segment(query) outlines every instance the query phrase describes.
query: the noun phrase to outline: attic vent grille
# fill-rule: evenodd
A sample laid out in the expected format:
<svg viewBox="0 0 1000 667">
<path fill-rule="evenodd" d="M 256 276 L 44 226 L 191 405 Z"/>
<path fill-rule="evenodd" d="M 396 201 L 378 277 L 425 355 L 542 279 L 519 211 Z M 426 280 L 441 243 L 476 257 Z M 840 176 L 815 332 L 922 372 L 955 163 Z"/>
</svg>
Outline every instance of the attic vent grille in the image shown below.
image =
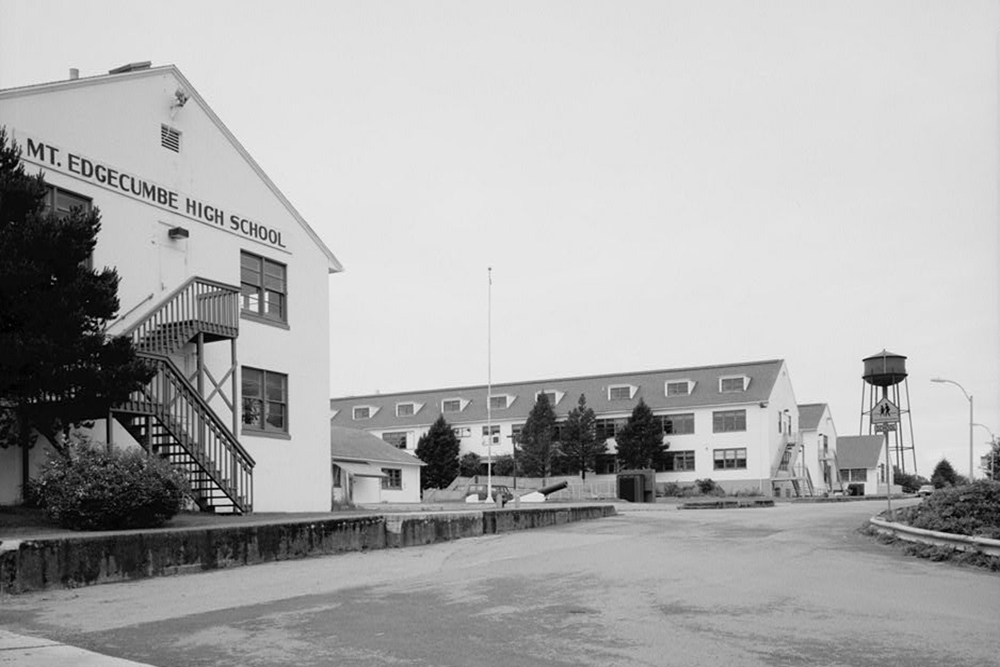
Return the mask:
<svg viewBox="0 0 1000 667">
<path fill-rule="evenodd" d="M 166 148 L 174 152 L 179 153 L 180 145 L 180 132 L 172 128 L 165 125 L 161 125 L 161 145 Z"/>
</svg>

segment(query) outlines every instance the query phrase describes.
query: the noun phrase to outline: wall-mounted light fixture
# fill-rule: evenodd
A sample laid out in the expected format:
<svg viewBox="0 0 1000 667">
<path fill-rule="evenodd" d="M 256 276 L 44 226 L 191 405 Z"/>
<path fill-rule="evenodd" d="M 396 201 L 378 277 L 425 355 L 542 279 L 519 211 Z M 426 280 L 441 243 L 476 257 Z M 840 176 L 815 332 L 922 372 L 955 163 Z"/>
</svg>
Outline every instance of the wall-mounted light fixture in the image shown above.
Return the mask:
<svg viewBox="0 0 1000 667">
<path fill-rule="evenodd" d="M 183 107 L 189 99 L 189 96 L 183 89 L 179 88 L 175 91 L 175 99 L 171 106 L 174 107 Z"/>
<path fill-rule="evenodd" d="M 171 240 L 185 239 L 189 237 L 189 230 L 183 227 L 177 226 L 170 229 L 169 228 L 168 235 Z"/>
</svg>

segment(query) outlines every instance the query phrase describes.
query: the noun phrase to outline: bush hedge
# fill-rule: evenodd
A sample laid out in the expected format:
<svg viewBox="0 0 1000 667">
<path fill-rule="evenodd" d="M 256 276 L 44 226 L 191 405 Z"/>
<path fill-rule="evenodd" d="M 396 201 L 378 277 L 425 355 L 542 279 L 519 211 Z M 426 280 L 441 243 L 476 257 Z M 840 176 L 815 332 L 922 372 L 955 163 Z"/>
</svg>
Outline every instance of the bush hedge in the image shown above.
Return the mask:
<svg viewBox="0 0 1000 667">
<path fill-rule="evenodd" d="M 920 504 L 904 508 L 900 512 L 897 518 L 913 527 L 942 532 L 995 539 L 1000 539 L 1000 482 L 980 480 L 970 484 L 959 486 L 949 486 L 935 491 Z"/>
<path fill-rule="evenodd" d="M 68 457 L 54 457 L 45 464 L 32 490 L 48 517 L 64 527 L 76 530 L 98 530 L 159 527 L 178 513 L 182 507 L 188 486 L 182 474 L 158 457 L 147 455 L 143 450 L 107 451 L 102 447 L 83 447 L 73 450 Z"/>
</svg>

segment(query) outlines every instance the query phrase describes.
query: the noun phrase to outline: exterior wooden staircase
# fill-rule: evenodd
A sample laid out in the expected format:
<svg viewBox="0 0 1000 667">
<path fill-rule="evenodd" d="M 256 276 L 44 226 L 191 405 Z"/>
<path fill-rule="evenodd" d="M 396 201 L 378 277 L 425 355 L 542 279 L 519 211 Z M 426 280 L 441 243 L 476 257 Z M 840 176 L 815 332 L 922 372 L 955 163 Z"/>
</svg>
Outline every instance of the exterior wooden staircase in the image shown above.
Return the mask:
<svg viewBox="0 0 1000 667">
<path fill-rule="evenodd" d="M 775 495 L 778 495 L 781 483 L 790 483 L 795 497 L 814 496 L 815 492 L 810 473 L 804 461 L 797 467 L 796 466 L 800 444 L 795 436 L 790 435 L 786 437 L 785 445 L 776 464 L 772 468 L 772 489 Z"/>
<path fill-rule="evenodd" d="M 178 367 L 172 358 L 192 343 L 196 346 L 199 368 L 203 362 L 203 344 L 217 341 L 234 339 L 238 336 L 240 288 L 196 277 L 190 279 L 169 295 L 144 318 L 127 329 L 123 334 L 131 337 L 140 357 L 157 370 L 148 384 L 112 410 L 112 414 L 148 452 L 161 456 L 184 473 L 190 485 L 194 502 L 205 512 L 251 513 L 253 505 L 253 460 L 203 395 Z M 227 402 L 236 415 L 236 404 Z M 202 384 L 199 370 L 198 385 Z"/>
</svg>

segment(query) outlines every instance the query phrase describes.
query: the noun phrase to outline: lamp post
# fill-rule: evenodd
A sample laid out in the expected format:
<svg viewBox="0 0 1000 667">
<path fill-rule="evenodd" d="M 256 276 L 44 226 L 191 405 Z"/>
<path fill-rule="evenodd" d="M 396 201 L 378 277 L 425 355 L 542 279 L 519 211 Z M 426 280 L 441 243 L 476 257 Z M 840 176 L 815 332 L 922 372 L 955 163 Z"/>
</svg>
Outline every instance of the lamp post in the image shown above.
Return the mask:
<svg viewBox="0 0 1000 667">
<path fill-rule="evenodd" d="M 963 393 L 969 402 L 969 480 L 971 483 L 974 479 L 974 465 L 973 461 L 974 455 L 973 432 L 974 423 L 973 410 L 973 396 L 968 393 L 960 383 L 951 380 L 938 377 L 930 379 L 934 383 L 948 383 L 957 386 Z"/>
<path fill-rule="evenodd" d="M 991 435 L 990 444 L 990 448 L 989 479 L 996 481 L 995 474 L 995 449 L 996 437 L 993 431 L 983 424 L 979 423 L 975 423 L 974 426 L 978 426 L 986 430 Z"/>
</svg>

